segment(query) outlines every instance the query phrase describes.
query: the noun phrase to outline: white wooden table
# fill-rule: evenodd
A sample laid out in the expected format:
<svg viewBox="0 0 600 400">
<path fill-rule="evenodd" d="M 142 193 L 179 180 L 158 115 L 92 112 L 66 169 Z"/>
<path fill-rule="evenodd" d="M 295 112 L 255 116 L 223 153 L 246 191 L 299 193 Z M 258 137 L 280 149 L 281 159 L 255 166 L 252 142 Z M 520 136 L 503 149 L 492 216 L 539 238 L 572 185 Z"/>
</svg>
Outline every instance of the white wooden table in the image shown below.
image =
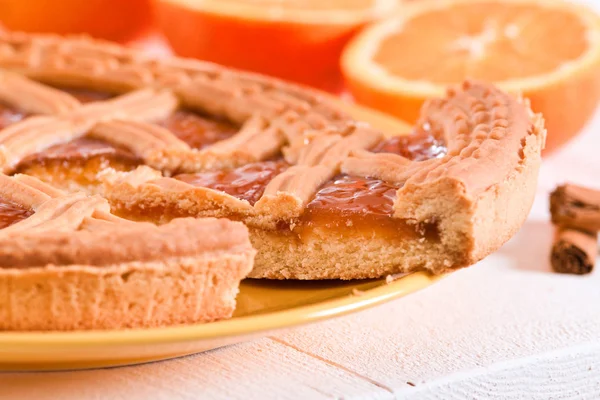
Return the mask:
<svg viewBox="0 0 600 400">
<path fill-rule="evenodd" d="M 548 261 L 552 232 L 548 223 L 547 194 L 556 184 L 567 180 L 600 188 L 600 112 L 586 131 L 566 148 L 546 159 L 541 174 L 537 199 L 529 219 L 518 234 L 499 251 L 474 267 L 458 272 L 426 290 L 368 311 L 319 324 L 296 329 L 283 334 L 194 356 L 133 367 L 61 373 L 0 373 L 0 399 L 140 399 L 299 399 L 367 398 L 444 399 L 526 399 L 600 398 L 600 270 L 588 276 L 568 276 L 551 273 Z"/>
</svg>

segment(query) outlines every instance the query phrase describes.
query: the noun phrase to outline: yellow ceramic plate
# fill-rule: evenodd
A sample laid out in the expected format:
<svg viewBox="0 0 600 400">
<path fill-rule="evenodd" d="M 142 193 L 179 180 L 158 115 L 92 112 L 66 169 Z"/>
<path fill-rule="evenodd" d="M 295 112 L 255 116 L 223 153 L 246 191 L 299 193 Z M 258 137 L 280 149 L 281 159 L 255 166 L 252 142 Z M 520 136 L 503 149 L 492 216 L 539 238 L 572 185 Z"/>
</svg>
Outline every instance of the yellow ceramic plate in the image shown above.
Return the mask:
<svg viewBox="0 0 600 400">
<path fill-rule="evenodd" d="M 0 332 L 0 370 L 41 370 L 85 368 L 131 364 L 164 359 L 200 352 L 270 334 L 281 329 L 343 315 L 401 297 L 432 284 L 439 278 L 423 273 L 415 273 L 386 283 L 386 279 L 348 282 L 330 281 L 308 282 L 246 280 L 241 285 L 236 312 L 232 319 L 218 322 L 165 328 L 126 330 L 34 333 L 18 333 Z M 356 106 L 348 106 L 350 111 L 363 120 L 367 120 L 378 127 L 392 133 L 408 132 L 408 127 L 404 123 Z"/>
<path fill-rule="evenodd" d="M 242 283 L 236 313 L 232 319 L 211 323 L 165 328 L 110 331 L 54 332 L 48 333 L 0 333 L 0 370 L 39 370 L 84 368 L 123 365 L 170 358 L 204 351 L 264 336 L 285 328 L 347 314 L 401 297 L 432 284 L 439 278 L 425 273 L 415 273 L 396 280 L 388 284 L 385 279 L 353 282 L 323 281 L 319 282 L 267 281 L 247 280 Z"/>
</svg>

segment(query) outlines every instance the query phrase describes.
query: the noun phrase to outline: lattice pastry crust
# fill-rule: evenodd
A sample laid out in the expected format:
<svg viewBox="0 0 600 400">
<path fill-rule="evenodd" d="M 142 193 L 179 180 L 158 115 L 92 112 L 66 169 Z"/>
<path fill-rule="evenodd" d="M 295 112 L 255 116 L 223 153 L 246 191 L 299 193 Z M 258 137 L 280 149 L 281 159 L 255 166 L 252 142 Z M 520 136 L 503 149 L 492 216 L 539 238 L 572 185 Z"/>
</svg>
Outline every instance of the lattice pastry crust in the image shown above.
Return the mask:
<svg viewBox="0 0 600 400">
<path fill-rule="evenodd" d="M 19 175 L 12 177 L 0 174 L 0 200 L 23 207 L 30 216 L 0 230 L 0 292 L 5 296 L 0 308 L 0 330 L 50 330 L 105 329 L 160 326 L 184 323 L 205 322 L 231 317 L 239 284 L 251 269 L 254 253 L 249 241 L 247 230 L 242 224 L 221 219 L 179 219 L 161 226 L 127 220 L 111 215 L 108 201 L 98 196 L 87 196 L 81 193 L 65 194 L 29 176 Z"/>
<path fill-rule="evenodd" d="M 122 216 L 164 223 L 178 216 L 226 217 L 245 222 L 258 253 L 251 277 L 281 279 L 344 279 L 367 278 L 425 269 L 438 273 L 470 265 L 498 248 L 520 228 L 532 204 L 545 133 L 541 116 L 533 114 L 527 101 L 510 96 L 486 84 L 468 82 L 449 90 L 445 99 L 433 99 L 424 106 L 417 130 L 436 138 L 446 149 L 439 157 L 419 160 L 398 153 L 375 151 L 385 138 L 381 132 L 345 114 L 318 93 L 266 77 L 226 69 L 207 63 L 178 59 L 156 60 L 119 46 L 83 38 L 13 35 L 0 38 L 1 100 L 42 116 L 30 117 L 0 131 L 0 169 L 11 174 L 25 157 L 48 146 L 87 135 L 127 148 L 143 161 L 141 166 L 129 173 L 106 169 L 95 177 L 102 183 L 92 190 L 102 193 Z M 354 176 L 395 190 L 386 216 L 327 208 L 327 213 L 317 214 L 313 205 L 328 185 L 336 189 L 336 180 Z M 197 150 L 159 123 L 182 107 L 236 123 L 241 127 L 235 135 Z M 281 163 L 286 167 L 276 170 L 252 198 L 229 193 L 228 188 L 200 187 L 180 175 L 238 171 L 267 163 Z M 74 96 L 45 84 L 126 93 L 116 98 L 81 105 Z"/>
</svg>

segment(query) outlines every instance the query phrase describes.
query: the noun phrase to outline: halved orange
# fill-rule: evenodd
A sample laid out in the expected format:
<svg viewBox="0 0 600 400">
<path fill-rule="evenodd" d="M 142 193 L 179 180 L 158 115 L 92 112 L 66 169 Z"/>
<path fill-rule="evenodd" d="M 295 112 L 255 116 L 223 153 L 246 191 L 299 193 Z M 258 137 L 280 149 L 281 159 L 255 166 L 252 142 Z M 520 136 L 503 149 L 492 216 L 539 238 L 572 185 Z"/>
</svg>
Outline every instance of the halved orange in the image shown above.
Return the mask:
<svg viewBox="0 0 600 400">
<path fill-rule="evenodd" d="M 30 32 L 73 34 L 87 33 L 95 37 L 118 41 L 126 41 L 134 38 L 149 28 L 151 24 L 151 13 L 150 0 L 0 0 L 0 23 L 9 29 Z"/>
<path fill-rule="evenodd" d="M 343 47 L 355 32 L 365 24 L 388 13 L 397 7 L 399 0 L 174 0 L 154 0 L 158 24 L 177 54 L 206 60 L 233 67 L 268 74 L 327 89 L 335 90 L 341 82 L 339 71 L 339 58 Z"/>
<path fill-rule="evenodd" d="M 412 122 L 416 119 L 421 105 L 427 98 L 440 96 L 448 84 L 459 82 L 466 78 L 489 81 L 510 92 L 520 92 L 530 99 L 534 111 L 543 113 L 548 131 L 547 149 L 556 148 L 578 133 L 593 113 L 600 98 L 600 17 L 587 7 L 558 0 L 425 0 L 409 3 L 397 14 L 368 28 L 352 40 L 344 51 L 342 58 L 342 70 L 349 88 L 357 101 Z"/>
</svg>

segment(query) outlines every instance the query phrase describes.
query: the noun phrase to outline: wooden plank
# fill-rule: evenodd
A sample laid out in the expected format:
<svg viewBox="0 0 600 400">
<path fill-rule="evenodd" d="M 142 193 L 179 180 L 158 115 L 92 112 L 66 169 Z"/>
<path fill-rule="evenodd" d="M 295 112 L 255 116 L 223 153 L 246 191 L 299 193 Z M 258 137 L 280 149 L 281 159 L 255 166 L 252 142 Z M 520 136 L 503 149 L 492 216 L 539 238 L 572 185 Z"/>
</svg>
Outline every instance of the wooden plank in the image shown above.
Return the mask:
<svg viewBox="0 0 600 400">
<path fill-rule="evenodd" d="M 394 396 L 388 391 L 364 379 L 270 339 L 263 339 L 252 343 L 243 344 L 184 358 L 132 367 L 53 373 L 16 373 L 0 374 L 0 399 L 71 400 L 104 399 L 123 400 L 170 399 L 253 399 L 262 400 L 266 398 L 289 399 L 337 399 L 353 393 L 359 396 L 380 399 L 390 399 Z"/>
<path fill-rule="evenodd" d="M 448 376 L 430 383 L 399 391 L 395 394 L 400 398 L 411 400 L 420 400 L 444 398 L 449 400 L 456 399 L 474 398 L 494 400 L 516 400 L 520 399 L 541 400 L 557 398 L 597 399 L 600 392 L 600 344 L 593 343 L 564 349 L 551 353 L 499 364 L 489 368 L 482 368 L 464 373 Z"/>
</svg>

